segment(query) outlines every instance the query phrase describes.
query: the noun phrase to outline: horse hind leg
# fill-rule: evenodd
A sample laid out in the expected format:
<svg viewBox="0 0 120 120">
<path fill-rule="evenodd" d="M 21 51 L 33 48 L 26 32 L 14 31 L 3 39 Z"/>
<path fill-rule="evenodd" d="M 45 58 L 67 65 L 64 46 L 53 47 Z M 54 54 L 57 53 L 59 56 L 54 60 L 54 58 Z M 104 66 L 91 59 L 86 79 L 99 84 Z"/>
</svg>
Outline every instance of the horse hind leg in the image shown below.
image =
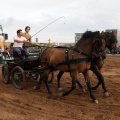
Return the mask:
<svg viewBox="0 0 120 120">
<path fill-rule="evenodd" d="M 48 78 L 47 78 L 43 80 L 45 81 L 44 82 L 48 91 L 48 92 L 51 96 L 52 93 L 48 84 L 48 80 L 47 82 Z"/>
<path fill-rule="evenodd" d="M 48 77 L 50 72 L 49 69 L 47 71 L 46 69 L 42 75 L 43 75 L 43 81 L 45 84 L 49 94 L 51 95 L 52 93 L 48 84 Z"/>
<path fill-rule="evenodd" d="M 43 81 L 43 77 L 44 76 L 40 75 L 40 78 L 38 82 L 33 88 L 35 90 L 41 89 L 40 88 Z"/>
<path fill-rule="evenodd" d="M 53 94 L 52 93 L 48 84 L 48 74 L 46 74 L 42 73 L 39 81 L 36 86 L 35 85 L 33 89 L 36 90 L 40 89 L 42 82 L 44 82 L 48 91 L 49 94 Z"/>
<path fill-rule="evenodd" d="M 60 85 L 60 80 L 62 76 L 64 73 L 63 71 L 60 71 L 57 76 L 58 84 L 58 89 L 61 90 L 62 90 L 61 86 Z"/>
</svg>

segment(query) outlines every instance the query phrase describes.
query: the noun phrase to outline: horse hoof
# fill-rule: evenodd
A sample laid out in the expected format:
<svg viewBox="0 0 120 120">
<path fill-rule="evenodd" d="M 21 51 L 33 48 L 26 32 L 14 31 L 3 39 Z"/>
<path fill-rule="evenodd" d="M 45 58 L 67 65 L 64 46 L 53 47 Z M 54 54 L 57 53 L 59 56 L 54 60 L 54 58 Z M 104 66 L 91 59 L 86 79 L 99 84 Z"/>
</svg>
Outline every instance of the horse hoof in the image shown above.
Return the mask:
<svg viewBox="0 0 120 120">
<path fill-rule="evenodd" d="M 58 88 L 59 92 L 60 91 L 64 90 L 62 88 Z"/>
<path fill-rule="evenodd" d="M 34 85 L 33 90 L 37 90 L 41 88 L 39 86 L 35 86 Z"/>
<path fill-rule="evenodd" d="M 108 91 L 107 93 L 106 91 L 105 94 L 108 98 L 109 94 Z"/>
<path fill-rule="evenodd" d="M 98 100 L 93 100 L 95 104 L 98 104 Z"/>
</svg>

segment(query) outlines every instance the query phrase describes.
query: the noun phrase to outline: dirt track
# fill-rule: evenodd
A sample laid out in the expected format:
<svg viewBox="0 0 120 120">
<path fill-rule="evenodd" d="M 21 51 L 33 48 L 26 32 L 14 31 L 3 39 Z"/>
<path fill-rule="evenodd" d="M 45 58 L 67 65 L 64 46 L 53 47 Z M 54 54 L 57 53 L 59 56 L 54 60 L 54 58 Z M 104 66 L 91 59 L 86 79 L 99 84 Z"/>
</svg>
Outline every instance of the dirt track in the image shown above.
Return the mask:
<svg viewBox="0 0 120 120">
<path fill-rule="evenodd" d="M 45 85 L 43 83 L 40 90 L 35 91 L 31 88 L 35 85 L 35 81 L 28 80 L 28 85 L 26 89 L 27 90 L 18 90 L 11 85 L 12 84 L 7 84 L 7 85 L 2 82 L 2 78 L 0 81 L 0 120 L 120 120 L 120 56 L 107 56 L 102 72 L 104 76 L 106 85 L 110 94 L 109 98 L 105 96 L 101 87 L 101 85 L 96 92 L 94 90 L 94 94 L 99 102 L 100 103 L 96 104 L 92 103 L 90 96 L 88 91 L 84 94 L 81 89 L 77 86 L 75 90 L 68 96 L 64 97 L 60 97 L 61 92 L 57 90 L 57 85 L 56 76 L 57 72 L 56 71 L 53 83 L 53 84 L 50 85 L 53 92 L 53 97 L 49 98 Z M 63 90 L 68 90 L 71 86 L 71 78 L 70 78 L 68 73 L 67 73 L 62 77 L 61 84 Z M 82 74 L 79 74 L 79 79 L 83 85 L 86 89 L 87 91 L 87 88 Z M 97 80 L 93 73 L 91 73 L 92 80 L 91 81 L 93 85 L 97 83 Z M 1 72 L 0 75 L 1 77 Z"/>
</svg>

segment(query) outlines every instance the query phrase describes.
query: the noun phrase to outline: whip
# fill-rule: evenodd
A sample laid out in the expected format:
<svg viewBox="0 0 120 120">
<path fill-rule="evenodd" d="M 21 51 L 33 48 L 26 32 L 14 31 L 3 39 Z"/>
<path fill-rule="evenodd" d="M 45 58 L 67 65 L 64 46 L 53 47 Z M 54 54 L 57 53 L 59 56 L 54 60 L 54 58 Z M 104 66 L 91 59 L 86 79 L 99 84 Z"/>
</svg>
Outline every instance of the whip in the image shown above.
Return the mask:
<svg viewBox="0 0 120 120">
<path fill-rule="evenodd" d="M 65 18 L 63 15 L 62 17 L 60 17 L 55 20 L 47 25 L 36 33 L 32 36 L 31 37 L 31 38 L 46 28 L 55 22 L 62 18 L 66 19 Z M 66 21 L 63 23 L 66 24 Z"/>
</svg>

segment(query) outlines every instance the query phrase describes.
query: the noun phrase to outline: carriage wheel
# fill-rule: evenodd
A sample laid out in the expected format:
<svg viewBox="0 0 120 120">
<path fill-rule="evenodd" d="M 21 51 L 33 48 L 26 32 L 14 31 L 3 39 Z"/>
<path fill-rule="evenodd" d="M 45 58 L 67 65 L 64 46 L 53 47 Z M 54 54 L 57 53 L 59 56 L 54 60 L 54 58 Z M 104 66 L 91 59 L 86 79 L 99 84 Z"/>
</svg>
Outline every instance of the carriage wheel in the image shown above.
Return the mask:
<svg viewBox="0 0 120 120">
<path fill-rule="evenodd" d="M 22 89 L 25 88 L 26 84 L 26 78 L 24 70 L 20 67 L 18 66 L 17 66 L 13 68 L 11 74 L 12 83 L 14 87 L 18 89 Z"/>
<path fill-rule="evenodd" d="M 4 83 L 8 84 L 10 79 L 10 75 L 8 67 L 5 63 L 2 67 L 2 79 Z"/>
<path fill-rule="evenodd" d="M 49 74 L 48 78 L 48 82 L 49 84 L 53 82 L 54 74 L 54 72 L 52 70 Z"/>
</svg>

